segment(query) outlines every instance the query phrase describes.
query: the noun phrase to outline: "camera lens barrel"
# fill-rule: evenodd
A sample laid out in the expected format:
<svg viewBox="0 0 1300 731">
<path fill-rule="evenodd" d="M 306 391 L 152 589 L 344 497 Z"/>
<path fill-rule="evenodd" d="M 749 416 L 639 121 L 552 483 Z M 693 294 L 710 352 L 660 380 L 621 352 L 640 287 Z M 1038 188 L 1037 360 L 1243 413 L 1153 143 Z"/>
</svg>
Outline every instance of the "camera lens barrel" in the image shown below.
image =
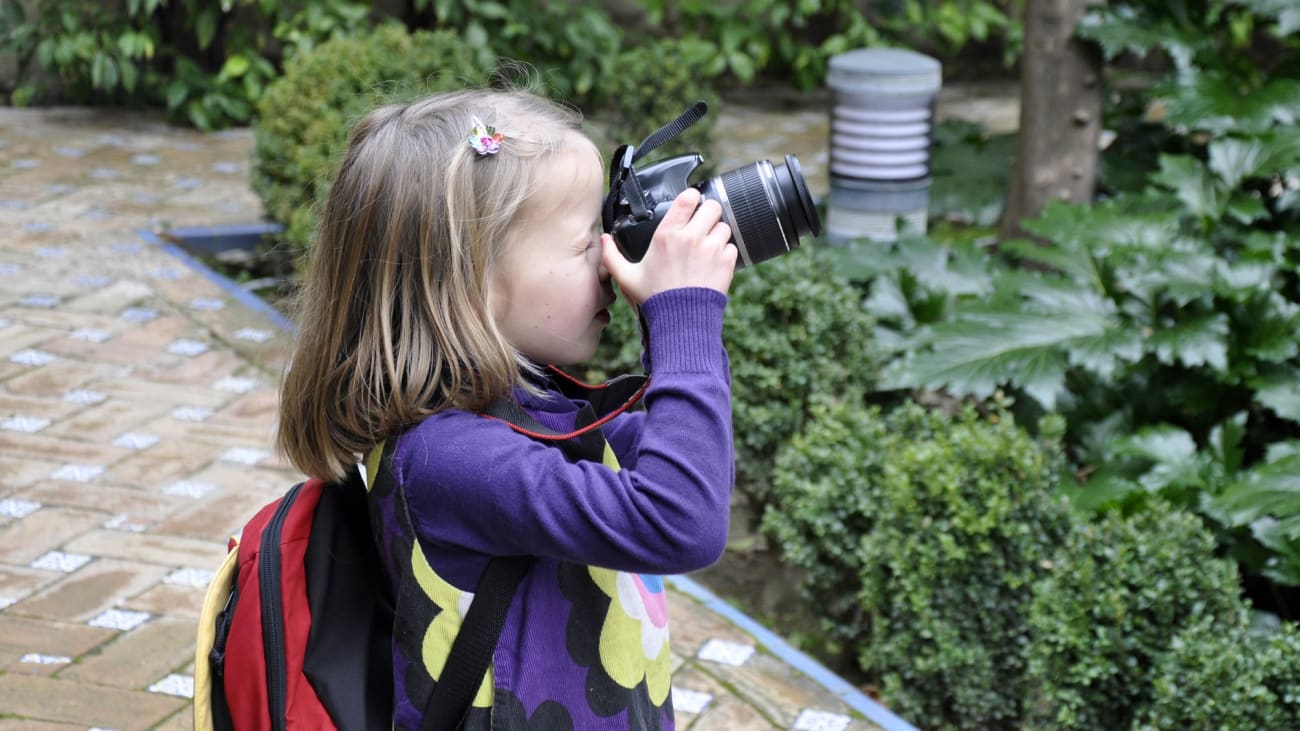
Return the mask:
<svg viewBox="0 0 1300 731">
<path fill-rule="evenodd" d="M 787 155 L 785 165 L 775 166 L 764 160 L 723 173 L 696 186 L 706 198 L 713 198 L 721 204 L 725 220 L 732 230 L 733 240 L 739 250 L 739 266 L 748 266 L 788 252 L 798 246 L 801 235 L 820 233 L 820 221 L 797 160 L 793 155 Z"/>
</svg>

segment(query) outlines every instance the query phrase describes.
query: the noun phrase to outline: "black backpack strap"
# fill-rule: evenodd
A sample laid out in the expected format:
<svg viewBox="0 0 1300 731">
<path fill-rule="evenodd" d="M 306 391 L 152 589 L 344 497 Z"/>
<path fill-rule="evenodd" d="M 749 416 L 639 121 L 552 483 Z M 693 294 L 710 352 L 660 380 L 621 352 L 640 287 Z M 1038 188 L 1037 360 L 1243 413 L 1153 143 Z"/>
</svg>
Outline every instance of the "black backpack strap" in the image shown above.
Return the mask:
<svg viewBox="0 0 1300 731">
<path fill-rule="evenodd" d="M 425 707 L 421 723 L 421 731 L 453 731 L 461 725 L 486 675 L 509 609 L 519 585 L 535 562 L 532 556 L 502 556 L 489 561 L 459 631 L 454 640 L 443 670 Z M 489 406 L 485 413 L 506 422 L 520 432 L 555 444 L 572 460 L 602 461 L 606 444 L 595 413 L 589 405 L 580 412 L 574 434 L 561 434 L 544 426 L 509 397 L 503 397 Z M 592 387 L 598 396 L 595 400 L 603 406 L 608 402 L 620 412 L 635 402 L 645 388 L 645 379 L 620 381 L 616 387 Z M 396 443 L 395 439 L 386 446 L 386 459 Z M 580 387 L 586 385 L 574 380 L 567 386 Z"/>
<path fill-rule="evenodd" d="M 486 674 L 509 609 L 519 584 L 535 561 L 531 556 L 497 557 L 489 562 L 459 631 L 456 636 L 441 674 L 425 708 L 420 731 L 452 731 L 460 726 Z"/>
</svg>

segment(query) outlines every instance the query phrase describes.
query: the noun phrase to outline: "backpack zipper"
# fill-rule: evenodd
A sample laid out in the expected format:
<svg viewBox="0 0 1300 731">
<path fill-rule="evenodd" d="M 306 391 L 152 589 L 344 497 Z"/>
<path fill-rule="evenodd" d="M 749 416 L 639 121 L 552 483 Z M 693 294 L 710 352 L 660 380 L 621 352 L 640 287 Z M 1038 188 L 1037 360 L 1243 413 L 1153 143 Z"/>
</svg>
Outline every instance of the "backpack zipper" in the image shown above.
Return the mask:
<svg viewBox="0 0 1300 731">
<path fill-rule="evenodd" d="M 286 494 L 262 533 L 259 548 L 259 570 L 263 640 L 267 671 L 267 696 L 272 730 L 284 731 L 286 706 L 286 677 L 287 673 L 280 574 L 280 543 L 282 526 L 303 485 L 297 484 Z"/>
</svg>

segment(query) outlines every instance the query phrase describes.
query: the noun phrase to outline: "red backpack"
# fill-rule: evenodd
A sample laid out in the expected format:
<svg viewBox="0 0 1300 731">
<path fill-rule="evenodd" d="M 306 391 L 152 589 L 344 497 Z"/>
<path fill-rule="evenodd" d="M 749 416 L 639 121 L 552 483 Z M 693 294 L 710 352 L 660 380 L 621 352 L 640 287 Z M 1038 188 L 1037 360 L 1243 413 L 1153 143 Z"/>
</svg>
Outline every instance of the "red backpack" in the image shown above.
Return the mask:
<svg viewBox="0 0 1300 731">
<path fill-rule="evenodd" d="M 341 483 L 309 479 L 262 508 L 230 542 L 227 557 L 210 582 L 199 618 L 195 660 L 194 731 L 281 731 L 292 728 L 349 731 L 392 728 L 393 707 L 392 629 L 394 600 L 372 526 L 366 484 L 356 468 Z M 422 731 L 455 729 L 482 681 L 517 585 L 533 563 L 532 557 L 495 557 L 488 563 L 425 711 Z M 503 420 L 517 431 L 560 448 L 573 459 L 600 459 L 606 446 L 598 426 L 638 401 L 648 384 L 645 376 L 623 377 L 597 387 L 586 386 L 557 371 L 559 384 L 586 398 L 594 407 L 592 423 L 571 434 L 552 433 L 507 398 L 493 404 L 484 415 Z M 392 476 L 383 468 L 370 478 L 378 485 Z"/>
<path fill-rule="evenodd" d="M 365 488 L 356 472 L 339 484 L 313 479 L 295 486 L 281 498 L 264 506 L 245 526 L 240 537 L 231 539 L 227 559 L 211 581 L 201 614 L 195 668 L 195 731 L 231 729 L 364 729 L 391 726 L 392 701 L 391 636 L 392 610 L 391 594 L 371 534 Z"/>
</svg>

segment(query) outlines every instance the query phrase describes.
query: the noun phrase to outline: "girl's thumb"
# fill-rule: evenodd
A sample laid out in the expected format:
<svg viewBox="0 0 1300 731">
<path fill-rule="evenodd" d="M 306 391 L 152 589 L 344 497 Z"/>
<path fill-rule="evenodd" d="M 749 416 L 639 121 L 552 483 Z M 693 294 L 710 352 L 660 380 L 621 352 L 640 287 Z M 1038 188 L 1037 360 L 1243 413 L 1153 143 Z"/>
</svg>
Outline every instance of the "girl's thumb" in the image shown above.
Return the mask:
<svg viewBox="0 0 1300 731">
<path fill-rule="evenodd" d="M 616 281 L 622 281 L 622 275 L 627 272 L 628 268 L 635 265 L 626 259 L 610 234 L 604 232 L 601 236 L 602 250 L 602 262 L 605 268 Z"/>
</svg>

